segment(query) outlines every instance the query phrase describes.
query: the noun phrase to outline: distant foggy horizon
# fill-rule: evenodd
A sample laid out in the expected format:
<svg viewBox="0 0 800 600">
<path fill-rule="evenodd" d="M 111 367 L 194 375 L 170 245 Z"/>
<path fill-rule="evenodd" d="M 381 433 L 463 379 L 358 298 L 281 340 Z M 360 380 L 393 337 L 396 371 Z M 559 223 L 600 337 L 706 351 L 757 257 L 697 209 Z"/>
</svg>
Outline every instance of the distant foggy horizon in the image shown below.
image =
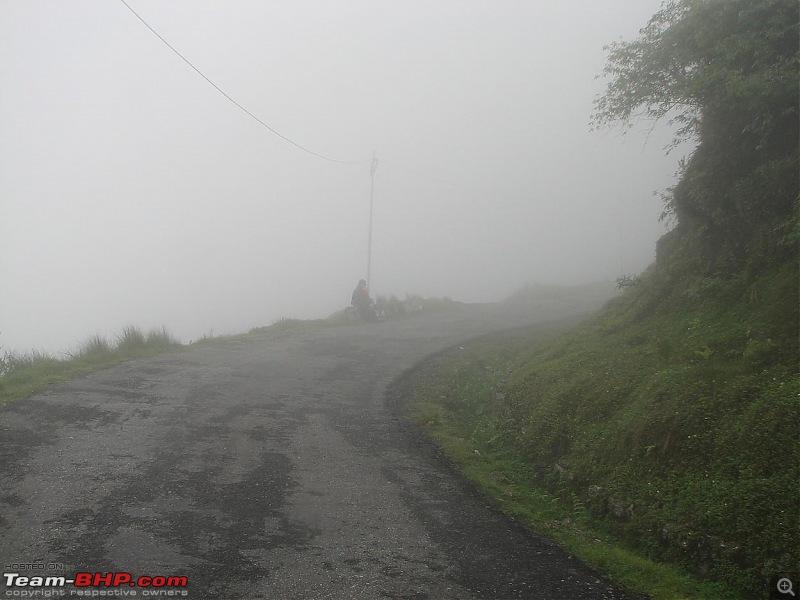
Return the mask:
<svg viewBox="0 0 800 600">
<path fill-rule="evenodd" d="M 0 264 L 4 285 L 0 303 L 0 346 L 3 350 L 68 352 L 94 334 L 114 340 L 123 327 L 166 328 L 184 343 L 208 335 L 239 333 L 285 318 L 323 318 L 347 306 L 355 283 L 367 273 L 371 156 L 375 157 L 371 295 L 445 297 L 464 302 L 495 302 L 530 284 L 577 285 L 639 273 L 654 260 L 656 240 L 666 232 L 659 193 L 674 184 L 682 149 L 664 153 L 673 133 L 663 124 L 642 123 L 630 130 L 589 131 L 594 98 L 604 90 L 605 43 L 633 39 L 660 6 L 660 0 L 535 2 L 193 1 L 125 0 L 152 28 L 226 94 L 287 141 L 235 106 L 156 37 L 122 2 L 0 1 L 0 216 Z"/>
</svg>

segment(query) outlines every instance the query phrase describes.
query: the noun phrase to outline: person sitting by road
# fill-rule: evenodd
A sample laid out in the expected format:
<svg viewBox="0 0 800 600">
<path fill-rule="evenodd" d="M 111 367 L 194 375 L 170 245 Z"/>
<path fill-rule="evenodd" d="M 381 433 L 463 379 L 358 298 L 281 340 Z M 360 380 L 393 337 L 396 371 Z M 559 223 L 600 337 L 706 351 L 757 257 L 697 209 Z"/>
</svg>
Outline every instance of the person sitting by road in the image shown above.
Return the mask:
<svg viewBox="0 0 800 600">
<path fill-rule="evenodd" d="M 374 302 L 370 297 L 368 287 L 365 279 L 360 279 L 352 294 L 351 303 L 356 309 L 359 315 L 364 319 L 368 321 L 373 321 L 377 320 L 377 315 Z"/>
</svg>

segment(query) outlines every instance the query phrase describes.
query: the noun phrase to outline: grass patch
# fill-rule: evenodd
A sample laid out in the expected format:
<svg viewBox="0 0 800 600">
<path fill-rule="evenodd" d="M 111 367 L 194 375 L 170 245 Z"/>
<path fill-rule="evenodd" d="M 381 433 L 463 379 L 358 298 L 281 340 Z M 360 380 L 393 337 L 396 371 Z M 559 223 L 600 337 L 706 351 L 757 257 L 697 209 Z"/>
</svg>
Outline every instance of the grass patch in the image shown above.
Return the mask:
<svg viewBox="0 0 800 600">
<path fill-rule="evenodd" d="M 71 354 L 71 358 L 76 358 L 96 359 L 103 360 L 109 357 L 115 351 L 105 336 L 95 335 L 86 340 L 80 347 L 77 356 Z"/>
</svg>

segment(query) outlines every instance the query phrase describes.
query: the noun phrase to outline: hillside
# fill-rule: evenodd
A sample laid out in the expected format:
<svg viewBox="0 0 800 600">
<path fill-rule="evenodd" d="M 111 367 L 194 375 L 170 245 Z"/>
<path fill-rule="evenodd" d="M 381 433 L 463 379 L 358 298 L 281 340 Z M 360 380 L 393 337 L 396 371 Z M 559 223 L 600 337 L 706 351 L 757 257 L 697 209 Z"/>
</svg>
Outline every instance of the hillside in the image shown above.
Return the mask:
<svg viewBox="0 0 800 600">
<path fill-rule="evenodd" d="M 608 88 L 597 104 L 596 125 L 631 121 L 642 115 L 670 119 L 680 126 L 677 139 L 695 139 L 697 147 L 682 167 L 679 183 L 665 194 L 665 215 L 674 226 L 659 242 L 656 261 L 643 275 L 619 279 L 624 292 L 591 320 L 543 345 L 539 335 L 509 334 L 439 359 L 416 375 L 415 417 L 452 448 L 474 448 L 475 456 L 460 457 L 467 472 L 480 460 L 492 465 L 482 484 L 517 514 L 527 515 L 518 495 L 523 488 L 550 497 L 569 513 L 568 527 L 608 533 L 618 546 L 633 549 L 638 555 L 677 565 L 701 579 L 723 582 L 727 594 L 763 597 L 771 576 L 800 570 L 796 536 L 800 511 L 797 426 L 800 420 L 798 245 L 798 6 L 794 1 L 682 1 L 667 3 L 634 41 L 609 45 Z M 649 589 L 655 597 L 713 597 L 719 593 Z M 564 530 L 541 513 L 529 522 Z"/>
<path fill-rule="evenodd" d="M 797 570 L 798 464 L 797 424 L 800 420 L 797 333 L 797 270 L 789 267 L 766 274 L 751 284 L 747 296 L 735 285 L 721 286 L 652 313 L 649 307 L 652 276 L 611 304 L 603 313 L 519 366 L 492 408 L 499 435 L 529 464 L 543 486 L 569 500 L 576 494 L 594 517 L 603 520 L 621 539 L 630 541 L 654 558 L 679 562 L 696 574 L 730 581 L 741 589 L 755 589 L 774 572 Z"/>
</svg>

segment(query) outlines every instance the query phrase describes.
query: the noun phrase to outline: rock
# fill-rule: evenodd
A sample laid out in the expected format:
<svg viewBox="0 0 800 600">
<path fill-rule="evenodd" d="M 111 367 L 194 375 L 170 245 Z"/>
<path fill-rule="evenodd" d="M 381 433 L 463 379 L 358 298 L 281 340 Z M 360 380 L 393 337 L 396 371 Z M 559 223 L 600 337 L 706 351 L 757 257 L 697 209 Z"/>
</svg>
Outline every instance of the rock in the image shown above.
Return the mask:
<svg viewBox="0 0 800 600">
<path fill-rule="evenodd" d="M 628 519 L 633 515 L 634 509 L 633 504 L 622 502 L 624 501 L 619 501 L 613 498 L 608 498 L 608 510 L 613 516 L 619 519 Z"/>
<path fill-rule="evenodd" d="M 588 489 L 588 494 L 590 498 L 595 498 L 602 494 L 603 490 L 605 489 L 598 485 L 590 485 Z"/>
</svg>

